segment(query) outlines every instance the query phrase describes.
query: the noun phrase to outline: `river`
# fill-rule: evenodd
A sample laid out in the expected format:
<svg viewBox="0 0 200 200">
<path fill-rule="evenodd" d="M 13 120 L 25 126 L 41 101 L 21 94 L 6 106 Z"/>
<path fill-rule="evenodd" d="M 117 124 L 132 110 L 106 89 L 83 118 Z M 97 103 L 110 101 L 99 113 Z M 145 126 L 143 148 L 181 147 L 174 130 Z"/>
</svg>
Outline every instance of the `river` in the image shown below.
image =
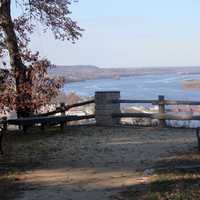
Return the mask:
<svg viewBox="0 0 200 200">
<path fill-rule="evenodd" d="M 187 90 L 183 89 L 183 84 L 182 86 L 183 81 L 188 80 L 200 80 L 200 74 L 191 75 L 191 74 L 187 75 L 173 74 L 167 74 L 165 75 L 149 75 L 137 76 L 123 77 L 117 80 L 113 79 L 106 79 L 90 80 L 78 82 L 69 83 L 64 86 L 64 92 L 67 93 L 72 91 L 76 93 L 81 96 L 93 96 L 96 91 L 105 91 L 114 90 L 121 91 L 121 97 L 131 99 L 156 99 L 160 95 L 165 95 L 165 97 L 169 99 L 180 100 L 200 100 L 200 90 Z"/>
</svg>

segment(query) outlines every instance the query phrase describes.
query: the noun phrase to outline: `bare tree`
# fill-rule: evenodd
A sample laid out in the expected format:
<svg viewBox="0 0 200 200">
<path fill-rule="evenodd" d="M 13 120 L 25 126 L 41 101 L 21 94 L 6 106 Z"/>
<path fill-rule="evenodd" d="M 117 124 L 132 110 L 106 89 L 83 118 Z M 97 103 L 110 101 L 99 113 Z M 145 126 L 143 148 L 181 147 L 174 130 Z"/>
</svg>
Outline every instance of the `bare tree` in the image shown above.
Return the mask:
<svg viewBox="0 0 200 200">
<path fill-rule="evenodd" d="M 49 61 L 40 57 L 38 52 L 33 53 L 29 48 L 30 36 L 35 30 L 37 28 L 36 24 L 41 24 L 45 33 L 48 29 L 52 31 L 56 39 L 70 41 L 74 43 L 81 35 L 82 29 L 70 17 L 71 12 L 69 11 L 69 7 L 72 2 L 69 0 L 0 0 L 0 57 L 9 57 L 9 62 L 11 69 L 10 74 L 12 78 L 8 78 L 7 82 L 13 87 L 1 94 L 0 104 L 5 105 L 4 102 L 15 107 L 19 117 L 29 116 L 31 112 L 33 112 L 35 106 L 38 105 L 47 100 L 56 94 L 57 89 L 62 85 L 63 81 L 51 79 L 47 77 L 47 68 L 51 65 Z M 20 11 L 20 15 L 12 18 L 13 14 L 13 3 L 17 6 Z M 45 94 L 45 99 L 43 95 L 40 95 L 40 99 L 36 93 Z M 40 85 L 38 82 L 40 79 Z M 40 102 L 38 104 L 38 98 Z"/>
</svg>

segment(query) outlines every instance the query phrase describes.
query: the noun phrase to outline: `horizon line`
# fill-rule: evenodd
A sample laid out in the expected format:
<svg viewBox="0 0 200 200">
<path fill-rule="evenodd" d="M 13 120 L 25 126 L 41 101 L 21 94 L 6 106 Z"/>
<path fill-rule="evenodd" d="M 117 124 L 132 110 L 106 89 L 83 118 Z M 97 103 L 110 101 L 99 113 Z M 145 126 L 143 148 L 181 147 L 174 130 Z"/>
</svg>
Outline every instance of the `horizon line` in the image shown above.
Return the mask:
<svg viewBox="0 0 200 200">
<path fill-rule="evenodd" d="M 96 65 L 88 64 L 78 64 L 66 65 L 62 64 L 56 65 L 58 64 L 53 64 L 53 66 L 55 66 L 60 67 L 58 66 L 67 67 L 74 67 L 81 66 L 79 67 L 84 66 L 90 67 L 105 68 L 186 68 L 191 67 L 196 68 L 200 67 L 200 65 L 192 65 L 176 66 L 172 66 L 174 65 L 169 66 L 165 65 L 159 66 L 134 66 L 130 67 L 132 66 L 128 67 L 130 66 L 122 67 L 118 67 L 120 66 L 115 67 L 105 66 L 106 67 Z"/>
</svg>

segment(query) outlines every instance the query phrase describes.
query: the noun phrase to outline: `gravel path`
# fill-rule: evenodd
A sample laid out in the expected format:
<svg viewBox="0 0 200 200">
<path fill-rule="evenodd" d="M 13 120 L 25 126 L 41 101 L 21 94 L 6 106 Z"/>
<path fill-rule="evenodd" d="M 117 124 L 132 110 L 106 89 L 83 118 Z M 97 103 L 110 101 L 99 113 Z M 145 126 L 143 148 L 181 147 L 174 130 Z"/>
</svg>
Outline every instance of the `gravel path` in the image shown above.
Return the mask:
<svg viewBox="0 0 200 200">
<path fill-rule="evenodd" d="M 60 134 L 44 139 L 31 141 L 26 144 L 17 144 L 15 148 L 17 148 L 19 160 L 22 156 L 29 162 L 33 162 L 40 161 L 40 167 L 33 170 L 29 170 L 18 176 L 19 182 L 23 183 L 21 190 L 21 195 L 16 200 L 82 200 L 111 200 L 113 195 L 127 187 L 136 184 L 148 181 L 145 172 L 145 168 L 152 168 L 155 163 L 167 158 L 174 157 L 180 153 L 186 152 L 196 146 L 196 138 L 193 130 L 173 129 L 164 129 L 162 130 L 150 128 L 135 129 L 133 128 L 107 128 L 83 127 L 81 128 L 68 128 L 64 134 Z"/>
</svg>

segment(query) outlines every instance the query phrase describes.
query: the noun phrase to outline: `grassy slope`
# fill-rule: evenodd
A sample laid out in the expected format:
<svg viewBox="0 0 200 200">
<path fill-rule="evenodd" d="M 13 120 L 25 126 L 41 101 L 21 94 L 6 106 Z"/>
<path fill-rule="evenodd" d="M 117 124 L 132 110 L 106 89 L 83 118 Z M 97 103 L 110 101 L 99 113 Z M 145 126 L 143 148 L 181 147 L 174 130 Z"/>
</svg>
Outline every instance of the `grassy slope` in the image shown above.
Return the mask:
<svg viewBox="0 0 200 200">
<path fill-rule="evenodd" d="M 129 189 L 124 191 L 117 196 L 116 199 L 121 200 L 200 200 L 200 158 L 199 160 L 200 154 L 196 153 L 188 153 L 188 155 L 183 155 L 181 160 L 177 160 L 164 163 L 165 166 L 172 166 L 171 170 L 166 167 L 159 169 L 161 170 L 156 170 L 153 174 L 149 176 L 149 181 L 145 184 L 134 185 L 134 186 L 129 188 Z"/>
</svg>

